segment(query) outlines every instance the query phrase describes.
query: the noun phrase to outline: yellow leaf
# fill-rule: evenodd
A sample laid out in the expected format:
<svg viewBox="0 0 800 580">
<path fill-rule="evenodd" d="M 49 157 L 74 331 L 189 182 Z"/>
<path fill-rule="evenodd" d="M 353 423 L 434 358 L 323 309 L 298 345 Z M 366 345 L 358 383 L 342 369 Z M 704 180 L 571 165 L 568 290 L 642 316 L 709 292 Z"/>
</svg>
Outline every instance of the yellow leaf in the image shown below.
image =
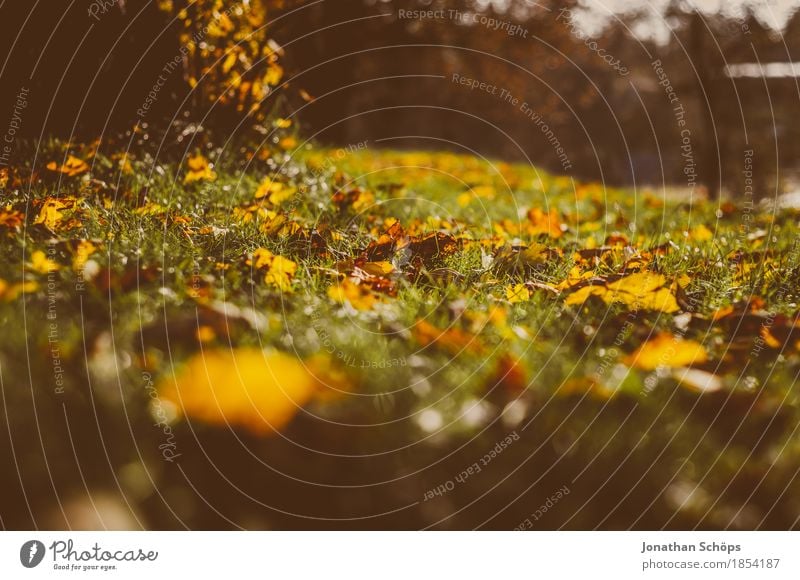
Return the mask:
<svg viewBox="0 0 800 580">
<path fill-rule="evenodd" d="M 278 255 L 275 255 L 273 260 L 265 276 L 265 282 L 283 291 L 288 293 L 292 291 L 292 281 L 297 269 L 297 264 L 291 260 Z"/>
<path fill-rule="evenodd" d="M 626 364 L 645 370 L 655 370 L 659 368 L 667 368 L 684 367 L 708 361 L 708 355 L 703 345 L 695 341 L 682 339 L 669 333 L 660 333 L 640 346 L 637 350 L 625 359 Z"/>
<path fill-rule="evenodd" d="M 188 170 L 184 180 L 184 184 L 188 184 L 200 181 L 214 181 L 217 176 L 208 160 L 203 155 L 199 153 L 187 159 L 187 164 Z"/>
<path fill-rule="evenodd" d="M 60 266 L 54 261 L 49 259 L 44 251 L 39 250 L 34 252 L 31 257 L 30 268 L 36 272 L 43 274 L 47 274 L 58 270 Z"/>
<path fill-rule="evenodd" d="M 95 252 L 97 248 L 91 241 L 85 240 L 81 240 L 78 244 L 73 261 L 73 268 L 75 271 L 79 271 L 83 270 L 90 256 Z"/>
<path fill-rule="evenodd" d="M 16 299 L 20 294 L 36 292 L 40 287 L 37 282 L 33 281 L 20 282 L 10 285 L 4 281 L 0 280 L 0 296 L 5 301 L 10 302 Z"/>
<path fill-rule="evenodd" d="M 670 313 L 680 310 L 680 308 L 674 295 L 669 288 L 665 287 L 666 279 L 663 275 L 650 272 L 643 272 L 630 275 L 619 280 L 602 285 L 595 285 L 583 287 L 569 295 L 564 304 L 571 305 L 583 304 L 590 296 L 598 296 L 607 304 L 622 303 L 634 310 L 642 309 Z"/>
<path fill-rule="evenodd" d="M 506 288 L 506 298 L 513 304 L 527 301 L 530 297 L 530 292 L 524 284 L 517 284 L 515 285 L 511 285 Z"/>
<path fill-rule="evenodd" d="M 385 276 L 392 273 L 394 271 L 394 267 L 392 263 L 387 261 L 377 261 L 375 262 L 367 262 L 361 266 L 361 269 L 373 276 Z"/>
<path fill-rule="evenodd" d="M 712 231 L 703 224 L 700 224 L 691 230 L 690 236 L 695 240 L 698 241 L 707 241 L 713 239 L 714 235 Z"/>
<path fill-rule="evenodd" d="M 607 289 L 603 286 L 592 285 L 581 288 L 567 296 L 564 302 L 567 305 L 578 305 L 582 304 L 591 296 L 599 296 L 605 299 L 605 298 L 608 293 Z"/>
<path fill-rule="evenodd" d="M 663 275 L 649 272 L 642 272 L 631 275 L 605 285 L 608 289 L 615 292 L 625 292 L 631 294 L 640 296 L 652 292 L 661 287 L 665 284 L 666 280 Z"/>
<path fill-rule="evenodd" d="M 159 396 L 174 403 L 179 411 L 188 417 L 219 426 L 242 426 L 255 434 L 266 435 L 282 429 L 311 397 L 318 383 L 306 370 L 301 361 L 282 353 L 261 351 L 250 347 L 232 350 L 207 350 L 191 358 L 175 377 L 166 378 L 159 383 Z"/>
<path fill-rule="evenodd" d="M 554 287 L 559 290 L 564 290 L 583 282 L 593 277 L 596 274 L 590 270 L 582 273 L 580 266 L 575 265 L 571 269 L 567 276 L 567 278 Z"/>
<path fill-rule="evenodd" d="M 247 263 L 259 269 L 266 269 L 265 279 L 265 283 L 287 293 L 292 292 L 293 288 L 292 282 L 298 266 L 295 262 L 282 256 L 274 254 L 265 248 L 260 248 L 255 250 L 252 257 Z"/>
<path fill-rule="evenodd" d="M 58 223 L 63 217 L 61 210 L 69 208 L 73 205 L 72 204 L 55 198 L 48 198 L 44 203 L 36 219 L 33 223 L 36 224 L 41 224 L 52 231 L 54 231 Z"/>
<path fill-rule="evenodd" d="M 251 258 L 247 262 L 248 265 L 252 265 L 256 268 L 261 268 L 268 267 L 271 263 L 273 256 L 272 252 L 264 248 L 257 248 L 253 253 Z"/>
<path fill-rule="evenodd" d="M 533 208 L 528 211 L 527 216 L 530 222 L 528 232 L 532 235 L 546 234 L 553 238 L 560 238 L 563 234 L 562 226 L 557 210 L 550 210 L 547 214 L 538 208 Z"/>
<path fill-rule="evenodd" d="M 59 172 L 70 177 L 79 175 L 88 171 L 89 169 L 89 165 L 79 158 L 69 155 L 63 165 L 59 165 L 54 161 L 52 161 L 46 165 L 48 170 Z"/>
<path fill-rule="evenodd" d="M 255 194 L 255 199 L 267 198 L 272 205 L 279 205 L 284 201 L 291 198 L 296 192 L 295 188 L 273 180 L 267 176 L 259 186 Z"/>
<path fill-rule="evenodd" d="M 370 310 L 378 301 L 370 289 L 363 285 L 357 284 L 347 279 L 334 285 L 328 289 L 328 296 L 333 300 L 341 304 L 349 303 L 354 308 L 358 310 Z"/>
<path fill-rule="evenodd" d="M 237 53 L 232 51 L 227 56 L 223 62 L 222 67 L 222 72 L 226 74 L 231 70 L 236 62 L 238 57 Z"/>
</svg>

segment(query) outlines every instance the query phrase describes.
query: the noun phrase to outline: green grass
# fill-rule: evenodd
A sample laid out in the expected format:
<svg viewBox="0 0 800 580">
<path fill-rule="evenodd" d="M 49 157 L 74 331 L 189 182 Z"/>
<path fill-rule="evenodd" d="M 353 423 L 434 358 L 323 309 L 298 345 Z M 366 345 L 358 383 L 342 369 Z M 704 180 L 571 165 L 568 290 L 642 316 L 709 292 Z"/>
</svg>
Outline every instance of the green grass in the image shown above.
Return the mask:
<svg viewBox="0 0 800 580">
<path fill-rule="evenodd" d="M 91 171 L 69 178 L 43 168 L 15 167 L 1 199 L 7 215 L 21 212 L 23 224 L 0 226 L 5 289 L 1 305 L 3 398 L 22 456 L 36 455 L 40 429 L 53 458 L 55 477 L 78 488 L 71 447 L 92 454 L 63 436 L 65 412 L 78 440 L 105 440 L 108 468 L 89 468 L 89 485 L 111 486 L 113 474 L 143 456 L 147 465 L 159 464 L 158 439 L 141 373 L 149 372 L 161 382 L 203 350 L 254 347 L 279 350 L 304 361 L 323 351 L 348 385 L 348 395 L 312 399 L 284 433 L 308 447 L 345 455 L 409 448 L 378 459 L 366 470 L 312 454 L 303 468 L 279 437 L 253 439 L 254 455 L 303 477 L 341 484 L 363 477 L 401 481 L 386 492 L 374 488 L 375 513 L 421 499 L 426 490 L 457 474 L 510 431 L 525 428 L 529 436 L 495 463 L 497 469 L 452 492 L 442 508 L 419 507 L 363 525 L 516 527 L 538 504 L 538 496 L 567 483 L 573 489 L 568 505 L 538 523 L 543 527 L 793 526 L 798 515 L 797 373 L 800 366 L 794 322 L 798 309 L 797 213 L 701 200 L 666 200 L 656 191 L 634 191 L 581 183 L 533 168 L 444 153 L 274 148 L 246 165 L 250 149 L 205 153 L 215 163 L 216 180 L 185 184 L 186 164 L 179 158 L 160 161 L 132 156 L 130 171 L 119 172 L 119 157 L 78 148 L 73 154 L 92 163 Z M 438 233 L 460 240 L 456 252 L 395 253 L 394 295 L 375 294 L 377 305 L 362 310 L 332 299 L 329 290 L 396 219 L 414 241 Z M 582 305 L 564 304 L 574 288 L 559 286 L 576 265 L 600 284 L 643 270 L 663 275 L 681 307 L 678 311 L 640 310 L 592 297 Z M 660 332 L 702 344 L 709 358 L 691 365 L 720 381 L 713 392 L 700 392 L 674 377 L 669 356 L 660 370 L 638 369 L 627 357 Z M 175 422 L 185 471 L 199 477 L 210 470 L 200 448 L 222 461 L 233 442 L 226 429 L 193 417 Z M 235 467 L 284 490 L 269 501 L 297 514 L 322 502 L 320 490 L 275 483 L 267 469 Z M 247 260 L 260 247 L 297 263 L 290 293 L 275 288 Z M 269 210 L 295 224 L 292 229 L 269 227 L 272 218 L 251 210 L 256 188 L 269 175 L 297 192 Z M 150 493 L 136 504 L 151 527 L 175 527 L 175 521 Z M 75 199 L 51 229 L 35 223 L 44 199 Z M 195 497 L 181 515 L 197 527 L 222 524 Z M 448 334 L 429 345 L 421 338 L 419 321 L 469 337 L 466 347 Z M 253 526 L 305 527 L 309 521 L 266 511 Z M 186 485 L 179 472 L 155 469 L 156 487 L 175 494 Z M 527 210 L 552 211 L 558 231 L 531 231 Z M 88 239 L 96 249 L 88 266 L 74 268 L 75 246 Z M 362 508 L 335 494 L 327 513 L 336 518 Z M 31 259 L 40 250 L 59 264 L 53 273 L 31 271 Z M 65 146 L 56 142 L 41 146 L 38 159 L 62 160 Z M 486 500 L 442 524 L 440 519 L 502 483 Z M 529 300 L 510 304 L 506 289 L 527 282 Z M 53 345 L 57 344 L 64 385 L 55 385 Z M 358 201 L 334 203 L 331 196 L 344 187 Z M 575 253 L 605 246 L 608 240 L 615 247 L 580 260 Z M 772 341 L 754 354 L 759 335 L 767 330 Z M 210 484 L 206 492 L 225 505 L 223 490 Z M 433 410 L 445 428 L 432 430 L 428 411 Z M 32 284 L 16 297 L 8 290 L 25 281 Z M 246 514 L 245 501 L 227 505 L 232 512 Z M 715 311 L 730 306 L 735 314 L 714 319 Z M 43 424 L 31 424 L 32 401 Z M 516 253 L 527 246 L 537 250 L 526 259 Z M 251 434 L 234 426 L 233 433 L 250 441 Z M 38 466 L 25 477 L 45 477 Z M 682 504 L 683 491 L 699 489 Z M 198 341 L 198 327 L 212 331 Z M 500 510 L 521 493 L 513 508 Z M 753 296 L 764 300 L 747 310 Z M 482 412 L 466 412 L 479 401 Z"/>
</svg>

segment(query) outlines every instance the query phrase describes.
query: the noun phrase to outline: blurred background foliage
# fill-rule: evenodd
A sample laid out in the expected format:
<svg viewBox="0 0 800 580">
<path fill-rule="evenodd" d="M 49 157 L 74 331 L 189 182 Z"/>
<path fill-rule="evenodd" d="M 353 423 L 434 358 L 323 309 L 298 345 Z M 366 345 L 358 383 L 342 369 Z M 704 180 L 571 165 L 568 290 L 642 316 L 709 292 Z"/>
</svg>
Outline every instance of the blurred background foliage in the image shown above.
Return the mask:
<svg viewBox="0 0 800 580">
<path fill-rule="evenodd" d="M 181 55 L 181 72 L 169 75 L 147 120 L 153 126 L 188 116 L 227 137 L 277 108 L 298 114 L 305 133 L 331 145 L 381 139 L 388 146 L 465 149 L 511 160 L 529 160 L 557 171 L 561 167 L 551 144 L 512 106 L 497 97 L 450 82 L 453 72 L 506 89 L 544 117 L 567 152 L 576 176 L 618 184 L 684 184 L 680 129 L 651 63 L 659 58 L 687 115 L 700 182 L 709 189 L 741 193 L 743 149 L 757 150 L 757 195 L 794 187 L 800 128 L 792 121 L 799 89 L 795 77 L 759 79 L 726 76 L 726 64 L 790 62 L 800 40 L 800 17 L 785 0 L 769 6 L 784 13 L 782 21 L 771 21 L 745 0 L 697 8 L 683 0 L 649 4 L 621 3 L 619 13 L 607 13 L 577 0 L 531 2 L 527 0 L 345 0 L 314 2 L 283 0 L 159 0 L 121 0 L 95 19 L 86 14 L 90 3 L 55 0 L 30 7 L 26 2 L 3 7 L 6 25 L 20 33 L 2 39 L 8 57 L 1 72 L 5 87 L 31 87 L 29 120 L 24 126 L 26 135 L 105 136 L 129 130 L 137 120 L 136 112 L 166 63 Z M 398 18 L 399 10 L 457 10 L 520 25 L 525 34 L 442 18 L 416 19 Z M 588 36 L 629 71 L 621 75 L 586 45 Z M 9 90 L 0 111 L 13 109 L 14 91 Z M 571 10 L 575 20 L 557 16 Z"/>
</svg>

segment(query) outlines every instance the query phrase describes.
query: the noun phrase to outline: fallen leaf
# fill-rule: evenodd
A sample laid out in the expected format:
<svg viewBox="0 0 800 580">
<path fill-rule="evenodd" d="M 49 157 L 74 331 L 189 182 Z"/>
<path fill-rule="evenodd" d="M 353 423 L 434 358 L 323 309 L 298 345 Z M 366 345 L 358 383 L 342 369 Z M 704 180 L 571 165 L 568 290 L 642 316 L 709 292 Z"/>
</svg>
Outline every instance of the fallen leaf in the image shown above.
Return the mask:
<svg viewBox="0 0 800 580">
<path fill-rule="evenodd" d="M 645 370 L 654 370 L 661 368 L 685 367 L 693 364 L 702 363 L 708 361 L 708 355 L 703 345 L 695 341 L 683 339 L 668 333 L 660 333 L 643 344 L 633 353 L 625 359 L 625 364 Z"/>
<path fill-rule="evenodd" d="M 70 199 L 46 198 L 38 215 L 33 224 L 37 225 L 41 224 L 51 231 L 55 231 L 58 224 L 64 217 L 61 210 L 72 208 L 74 205 L 74 200 Z"/>
<path fill-rule="evenodd" d="M 75 271 L 83 271 L 89 258 L 98 248 L 89 240 L 81 240 L 76 247 L 72 265 Z"/>
<path fill-rule="evenodd" d="M 513 304 L 528 301 L 530 298 L 530 292 L 525 284 L 517 284 L 515 285 L 511 285 L 506 288 L 506 298 Z"/>
<path fill-rule="evenodd" d="M 600 298 L 607 304 L 619 303 L 627 305 L 633 310 L 642 309 L 670 313 L 680 310 L 677 300 L 671 289 L 666 286 L 666 279 L 663 275 L 650 272 L 639 272 L 609 283 L 585 286 L 570 294 L 565 300 L 566 305 L 581 305 L 591 296 L 596 296 Z"/>
<path fill-rule="evenodd" d="M 184 180 L 184 184 L 194 183 L 200 181 L 214 181 L 217 176 L 210 163 L 202 154 L 199 153 L 187 159 L 187 164 L 188 170 Z"/>
<path fill-rule="evenodd" d="M 15 210 L 8 204 L 5 209 L 0 211 L 0 226 L 10 229 L 18 229 L 24 222 L 25 218 L 25 214 L 19 211 Z"/>
<path fill-rule="evenodd" d="M 251 259 L 247 261 L 248 265 L 252 265 L 256 268 L 266 270 L 265 277 L 265 283 L 278 289 L 285 293 L 289 293 L 293 291 L 293 280 L 297 270 L 297 263 L 289 259 L 279 255 L 274 254 L 265 248 L 260 248 L 254 251 Z"/>
<path fill-rule="evenodd" d="M 538 208 L 532 208 L 527 212 L 527 216 L 530 223 L 528 230 L 531 235 L 535 236 L 541 234 L 546 234 L 552 238 L 558 238 L 563 235 L 562 224 L 556 210 L 550 210 L 547 214 Z"/>
<path fill-rule="evenodd" d="M 452 327 L 445 329 L 440 329 L 425 320 L 421 320 L 416 323 L 412 330 L 414 337 L 422 346 L 435 345 L 455 355 L 465 351 L 470 352 L 474 354 L 482 350 L 482 345 L 476 335 L 468 333 L 457 327 Z"/>
<path fill-rule="evenodd" d="M 296 192 L 295 188 L 274 180 L 272 178 L 266 177 L 259 186 L 255 194 L 255 199 L 266 199 L 271 205 L 276 206 L 291 198 Z"/>
<path fill-rule="evenodd" d="M 59 269 L 58 263 L 48 258 L 44 251 L 38 250 L 33 252 L 29 266 L 34 271 L 38 273 L 45 274 L 56 271 Z"/>
<path fill-rule="evenodd" d="M 394 267 L 392 263 L 387 261 L 378 261 L 374 262 L 366 262 L 359 267 L 368 274 L 372 276 L 385 276 L 392 273 L 394 271 Z"/>
<path fill-rule="evenodd" d="M 86 172 L 90 169 L 89 165 L 84 161 L 76 157 L 69 155 L 63 165 L 59 165 L 54 161 L 49 162 L 46 167 L 48 170 L 58 172 L 70 177 L 79 175 Z"/>
<path fill-rule="evenodd" d="M 232 350 L 208 350 L 194 356 L 172 377 L 165 377 L 158 385 L 159 396 L 174 403 L 178 410 L 187 417 L 218 426 L 239 426 L 259 435 L 271 434 L 285 427 L 305 403 L 311 398 L 318 383 L 299 360 L 279 352 L 265 352 L 251 347 Z"/>
<path fill-rule="evenodd" d="M 375 295 L 366 285 L 355 283 L 346 277 L 343 281 L 338 282 L 330 287 L 327 292 L 329 297 L 336 302 L 342 304 L 348 304 L 358 310 L 370 310 L 378 301 Z"/>
</svg>

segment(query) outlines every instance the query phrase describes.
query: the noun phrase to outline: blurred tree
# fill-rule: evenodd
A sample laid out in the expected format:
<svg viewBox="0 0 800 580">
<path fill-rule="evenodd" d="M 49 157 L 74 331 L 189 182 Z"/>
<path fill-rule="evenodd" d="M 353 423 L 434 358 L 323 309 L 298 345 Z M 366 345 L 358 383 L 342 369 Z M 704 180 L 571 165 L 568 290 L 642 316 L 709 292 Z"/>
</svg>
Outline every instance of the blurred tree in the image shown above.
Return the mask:
<svg viewBox="0 0 800 580">
<path fill-rule="evenodd" d="M 270 37 L 270 21 L 291 2 L 284 0 L 242 0 L 233 2 L 222 0 L 159 0 L 159 8 L 171 16 L 179 27 L 178 37 L 184 59 L 185 78 L 194 92 L 195 106 L 232 106 L 239 113 L 263 117 L 263 102 L 284 77 L 284 71 L 278 61 L 283 49 Z"/>
</svg>

